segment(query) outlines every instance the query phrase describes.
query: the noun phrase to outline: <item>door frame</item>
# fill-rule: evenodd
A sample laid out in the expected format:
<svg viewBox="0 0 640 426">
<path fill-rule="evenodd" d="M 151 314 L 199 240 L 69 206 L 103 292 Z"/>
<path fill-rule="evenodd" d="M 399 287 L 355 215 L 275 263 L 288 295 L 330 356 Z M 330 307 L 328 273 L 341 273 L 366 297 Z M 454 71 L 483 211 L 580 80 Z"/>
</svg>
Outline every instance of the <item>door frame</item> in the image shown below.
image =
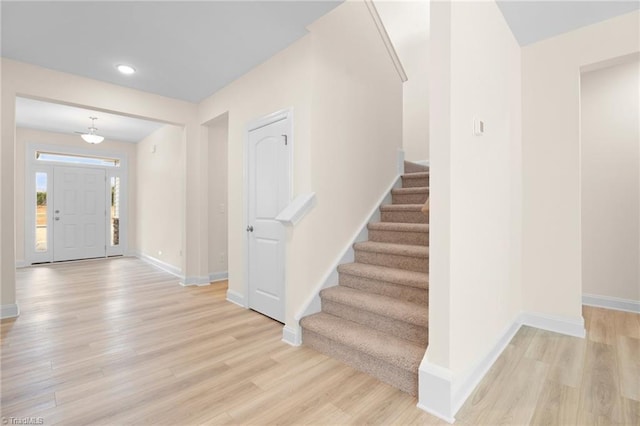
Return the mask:
<svg viewBox="0 0 640 426">
<path fill-rule="evenodd" d="M 118 246 L 110 246 L 110 226 L 108 217 L 105 229 L 107 246 L 106 257 L 128 254 L 129 207 L 128 202 L 128 157 L 125 153 L 109 151 L 97 151 L 90 149 L 70 146 L 52 145 L 36 143 L 27 143 L 25 149 L 25 183 L 24 210 L 25 214 L 24 229 L 24 256 L 26 264 L 53 262 L 53 247 L 52 232 L 47 232 L 47 252 L 35 252 L 35 230 L 32 225 L 36 222 L 36 209 L 32 202 L 35 198 L 35 172 L 44 172 L 48 174 L 47 181 L 47 206 L 53 206 L 53 171 L 56 166 L 73 167 L 74 164 L 52 161 L 40 161 L 36 159 L 36 152 L 41 151 L 61 154 L 112 158 L 119 161 L 120 167 L 113 167 L 78 164 L 74 167 L 99 169 L 105 170 L 105 198 L 106 206 L 110 206 L 110 178 L 115 177 L 120 178 L 120 236 Z M 53 230 L 53 209 L 47 209 L 47 230 Z"/>
<path fill-rule="evenodd" d="M 249 251 L 249 236 L 246 229 L 249 224 L 249 164 L 250 132 L 282 120 L 287 120 L 287 142 L 289 146 L 289 168 L 288 179 L 289 183 L 288 188 L 288 201 L 291 202 L 293 194 L 294 146 L 293 118 L 293 107 L 289 107 L 266 115 L 253 120 L 248 123 L 246 127 L 243 157 L 243 217 L 242 230 L 245 234 L 243 241 L 243 249 L 244 289 L 243 306 L 249 310 L 249 298 L 250 294 L 249 281 L 250 272 Z M 285 248 L 284 264 L 284 293 L 283 297 L 286 302 L 287 287 L 286 266 L 286 250 Z M 286 305 L 285 307 L 285 317 L 286 315 Z"/>
</svg>

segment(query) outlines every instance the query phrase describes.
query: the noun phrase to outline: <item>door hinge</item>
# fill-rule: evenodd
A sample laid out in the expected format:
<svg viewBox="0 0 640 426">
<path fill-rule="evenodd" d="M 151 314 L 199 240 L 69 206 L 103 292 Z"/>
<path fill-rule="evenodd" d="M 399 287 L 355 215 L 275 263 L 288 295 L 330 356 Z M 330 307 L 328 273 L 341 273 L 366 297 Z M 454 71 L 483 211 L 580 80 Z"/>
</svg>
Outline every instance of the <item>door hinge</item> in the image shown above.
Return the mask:
<svg viewBox="0 0 640 426">
<path fill-rule="evenodd" d="M 285 134 L 281 135 L 284 137 L 285 146 L 288 145 L 288 136 Z"/>
</svg>

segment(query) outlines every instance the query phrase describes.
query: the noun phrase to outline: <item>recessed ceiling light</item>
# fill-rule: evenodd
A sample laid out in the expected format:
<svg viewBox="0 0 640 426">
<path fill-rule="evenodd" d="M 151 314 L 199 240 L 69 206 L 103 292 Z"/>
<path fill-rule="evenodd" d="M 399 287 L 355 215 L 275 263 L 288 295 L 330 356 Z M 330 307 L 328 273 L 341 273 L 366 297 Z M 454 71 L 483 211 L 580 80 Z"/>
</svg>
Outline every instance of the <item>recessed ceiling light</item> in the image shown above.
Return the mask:
<svg viewBox="0 0 640 426">
<path fill-rule="evenodd" d="M 123 64 L 117 65 L 117 67 L 119 72 L 126 75 L 130 75 L 135 73 L 136 72 L 135 68 L 134 68 L 131 66 Z"/>
</svg>

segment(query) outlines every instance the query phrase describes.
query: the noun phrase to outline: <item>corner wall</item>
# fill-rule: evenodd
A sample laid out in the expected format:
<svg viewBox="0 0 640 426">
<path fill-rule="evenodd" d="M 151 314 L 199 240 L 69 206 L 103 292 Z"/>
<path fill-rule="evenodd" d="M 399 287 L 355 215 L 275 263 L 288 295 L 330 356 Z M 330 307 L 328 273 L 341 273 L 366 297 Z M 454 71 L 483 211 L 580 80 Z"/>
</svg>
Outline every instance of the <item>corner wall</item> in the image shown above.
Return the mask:
<svg viewBox="0 0 640 426">
<path fill-rule="evenodd" d="M 582 289 L 582 261 L 580 159 L 580 71 L 581 67 L 640 51 L 640 12 L 633 12 L 527 46 L 522 49 L 523 168 L 523 301 L 525 310 L 542 314 L 564 321 L 582 321 L 581 303 Z"/>
<path fill-rule="evenodd" d="M 138 253 L 144 257 L 155 259 L 173 268 L 174 271 L 184 272 L 183 255 L 183 230 L 185 226 L 183 209 L 185 165 L 183 135 L 183 128 L 166 124 L 136 144 L 137 174 L 136 184 L 137 192 L 136 204 L 137 216 L 136 239 Z"/>
<path fill-rule="evenodd" d="M 522 192 L 520 183 L 521 161 L 521 51 L 496 3 L 492 2 L 434 2 L 431 6 L 431 138 L 430 166 L 432 171 L 430 213 L 430 295 L 429 308 L 430 340 L 428 350 L 420 368 L 420 407 L 450 421 L 490 365 L 495 351 L 512 327 L 521 309 L 520 222 Z M 486 130 L 482 136 L 473 135 L 474 119 L 484 120 Z"/>
<path fill-rule="evenodd" d="M 228 245 L 228 216 L 227 199 L 228 173 L 227 164 L 228 142 L 228 114 L 224 114 L 208 124 L 208 166 L 209 226 L 209 272 L 212 279 L 222 279 L 228 275 L 227 249 Z"/>
</svg>

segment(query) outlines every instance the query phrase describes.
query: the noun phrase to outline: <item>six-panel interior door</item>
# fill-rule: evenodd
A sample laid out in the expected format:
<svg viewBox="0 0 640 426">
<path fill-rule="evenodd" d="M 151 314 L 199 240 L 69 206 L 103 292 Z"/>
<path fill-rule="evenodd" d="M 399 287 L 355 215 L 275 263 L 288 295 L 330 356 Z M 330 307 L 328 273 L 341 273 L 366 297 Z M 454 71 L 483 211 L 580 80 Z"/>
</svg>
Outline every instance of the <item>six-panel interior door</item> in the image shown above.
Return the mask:
<svg viewBox="0 0 640 426">
<path fill-rule="evenodd" d="M 249 275 L 249 307 L 278 321 L 283 322 L 285 318 L 284 279 L 285 267 L 284 226 L 274 218 L 289 204 L 290 175 L 289 171 L 290 165 L 286 133 L 288 128 L 288 121 L 284 119 L 249 132 L 248 173 L 248 224 L 247 231 L 249 240 L 248 249 Z"/>
<path fill-rule="evenodd" d="M 76 167 L 54 167 L 54 205 L 53 260 L 58 261 L 102 257 L 106 256 L 106 219 L 105 170 Z"/>
</svg>

